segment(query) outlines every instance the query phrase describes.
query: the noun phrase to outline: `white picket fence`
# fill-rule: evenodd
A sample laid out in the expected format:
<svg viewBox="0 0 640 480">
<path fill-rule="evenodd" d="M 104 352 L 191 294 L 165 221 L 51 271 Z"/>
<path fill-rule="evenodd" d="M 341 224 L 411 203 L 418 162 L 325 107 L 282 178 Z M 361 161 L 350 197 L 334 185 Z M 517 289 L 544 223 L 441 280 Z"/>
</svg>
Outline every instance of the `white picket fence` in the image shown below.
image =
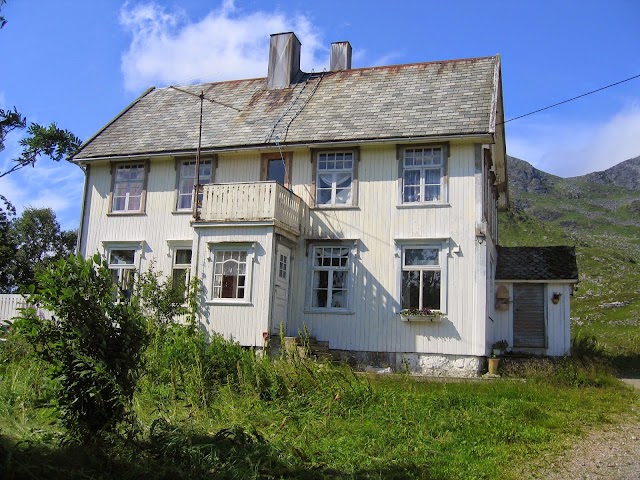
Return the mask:
<svg viewBox="0 0 640 480">
<path fill-rule="evenodd" d="M 10 323 L 14 317 L 18 316 L 20 313 L 18 309 L 23 308 L 27 306 L 25 299 L 22 295 L 16 294 L 0 294 L 0 324 L 6 323 Z M 37 312 L 40 317 L 50 319 L 52 316 L 51 312 L 38 307 Z"/>
</svg>

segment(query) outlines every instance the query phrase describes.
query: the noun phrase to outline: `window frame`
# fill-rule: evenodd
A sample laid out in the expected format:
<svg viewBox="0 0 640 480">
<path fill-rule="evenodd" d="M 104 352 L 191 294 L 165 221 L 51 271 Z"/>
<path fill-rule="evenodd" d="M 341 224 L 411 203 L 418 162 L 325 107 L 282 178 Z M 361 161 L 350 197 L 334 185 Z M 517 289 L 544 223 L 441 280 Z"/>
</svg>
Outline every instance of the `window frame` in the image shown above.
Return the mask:
<svg viewBox="0 0 640 480">
<path fill-rule="evenodd" d="M 144 214 L 146 211 L 146 202 L 147 188 L 149 173 L 149 160 L 140 160 L 142 161 L 128 162 L 111 162 L 111 183 L 109 197 L 108 215 L 135 215 Z M 141 165 L 143 170 L 143 176 L 140 203 L 140 208 L 136 210 L 131 210 L 127 209 L 123 210 L 115 210 L 114 208 L 115 192 L 116 186 L 119 182 L 116 181 L 117 174 L 119 168 L 130 166 Z"/>
<path fill-rule="evenodd" d="M 403 309 L 402 286 L 403 271 L 440 271 L 440 307 L 437 311 L 445 315 L 448 310 L 448 261 L 450 253 L 450 239 L 435 239 L 425 238 L 423 239 L 396 239 L 395 251 L 396 265 L 396 313 L 400 313 Z M 434 266 L 413 266 L 418 268 L 405 267 L 404 263 L 405 257 L 405 251 L 408 249 L 420 249 L 419 248 L 438 249 L 438 265 L 436 269 Z"/>
<path fill-rule="evenodd" d="M 114 282 L 117 288 L 115 295 L 116 300 L 120 301 L 121 291 L 126 290 L 121 288 L 122 279 L 120 277 L 120 271 L 129 270 L 134 273 L 130 281 L 135 282 L 135 274 L 140 271 L 140 267 L 141 263 L 143 242 L 139 241 L 126 241 L 124 242 L 103 242 L 104 253 L 104 257 L 107 263 L 107 267 L 111 273 L 113 278 L 113 272 L 117 271 L 118 279 Z M 111 257 L 113 251 L 134 251 L 134 258 L 132 264 L 112 264 Z M 125 293 L 124 297 L 128 299 Z"/>
<path fill-rule="evenodd" d="M 181 158 L 176 160 L 175 166 L 176 174 L 175 195 L 174 208 L 174 212 L 179 213 L 191 213 L 193 210 L 193 186 L 191 189 L 191 203 L 189 207 L 180 208 L 180 198 L 185 195 L 180 193 L 180 183 L 182 179 L 182 166 L 186 163 L 196 163 L 196 158 Z M 215 176 L 217 165 L 217 156 L 208 156 L 201 159 L 201 168 L 203 163 L 210 162 L 211 166 L 211 173 L 208 183 L 213 183 L 215 180 Z M 199 193 L 198 201 L 201 202 L 200 196 L 203 193 Z M 194 187 L 195 185 L 196 178 L 194 175 Z M 201 186 L 206 184 L 200 183 Z"/>
<path fill-rule="evenodd" d="M 406 144 L 397 146 L 398 174 L 398 205 L 408 207 L 417 207 L 440 206 L 446 205 L 448 201 L 448 174 L 450 150 L 450 146 L 448 142 L 428 144 Z M 440 147 L 442 154 L 442 160 L 440 166 L 440 197 L 436 200 L 424 200 L 427 185 L 425 171 L 432 168 L 424 165 L 412 168 L 410 167 L 406 170 L 420 170 L 419 186 L 421 200 L 417 201 L 405 201 L 405 155 L 408 150 L 425 149 L 435 149 Z"/>
<path fill-rule="evenodd" d="M 172 281 L 172 285 L 174 289 L 177 287 L 176 282 L 176 270 L 181 270 L 185 271 L 184 278 L 185 297 L 188 290 L 191 279 L 191 265 L 193 258 L 193 250 L 190 245 L 188 247 L 178 246 L 173 249 L 172 256 L 171 277 Z M 177 263 L 178 251 L 190 251 L 190 259 L 188 263 Z"/>
<path fill-rule="evenodd" d="M 311 149 L 312 176 L 311 185 L 311 203 L 315 209 L 344 209 L 353 208 L 358 206 L 358 169 L 360 161 L 360 151 L 359 147 L 349 147 L 345 148 Z M 352 156 L 352 166 L 351 197 L 349 203 L 337 203 L 333 202 L 328 204 L 319 204 L 317 200 L 318 198 L 317 192 L 319 171 L 318 167 L 320 154 L 334 154 L 336 153 L 350 153 Z M 332 183 L 332 199 L 335 199 L 335 193 L 334 186 Z"/>
<path fill-rule="evenodd" d="M 261 172 L 260 181 L 268 181 L 268 168 L 270 160 L 280 160 L 284 159 L 285 165 L 285 182 L 284 187 L 290 190 L 292 183 L 292 165 L 293 153 L 289 151 L 285 152 L 277 152 L 261 153 Z"/>
<path fill-rule="evenodd" d="M 216 305 L 252 305 L 252 298 L 253 266 L 255 259 L 255 254 L 256 248 L 255 243 L 209 243 L 209 258 L 211 277 L 209 284 L 210 289 L 206 303 Z M 246 268 L 244 290 L 244 295 L 242 298 L 214 297 L 215 287 L 215 283 L 216 253 L 226 251 L 243 251 L 247 254 L 245 260 Z"/>
<path fill-rule="evenodd" d="M 341 241 L 331 242 L 319 242 L 308 245 L 308 268 L 307 291 L 305 313 L 311 313 L 340 314 L 354 314 L 354 297 L 355 263 L 357 256 L 355 241 Z M 319 267 L 315 265 L 316 251 L 319 248 L 348 248 L 348 262 L 346 268 L 338 270 L 347 272 L 347 278 L 345 282 L 345 290 L 347 299 L 345 307 L 338 308 L 329 306 L 321 307 L 313 305 L 314 285 L 314 273 L 317 271 L 335 271 L 327 267 Z M 327 305 L 330 305 L 330 301 L 331 295 L 327 297 Z"/>
</svg>

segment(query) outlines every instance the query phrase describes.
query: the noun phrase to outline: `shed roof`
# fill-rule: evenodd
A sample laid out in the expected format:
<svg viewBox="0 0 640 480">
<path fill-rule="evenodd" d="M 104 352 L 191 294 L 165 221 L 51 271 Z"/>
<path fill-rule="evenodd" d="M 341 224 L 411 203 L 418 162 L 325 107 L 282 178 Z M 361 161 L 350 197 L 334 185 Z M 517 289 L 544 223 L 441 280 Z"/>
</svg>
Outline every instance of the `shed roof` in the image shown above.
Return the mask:
<svg viewBox="0 0 640 480">
<path fill-rule="evenodd" d="M 569 280 L 578 281 L 578 271 L 575 251 L 575 247 L 567 246 L 532 247 L 499 247 L 496 275 L 496 280 Z"/>
<path fill-rule="evenodd" d="M 274 145 L 278 136 L 280 145 L 424 137 L 440 137 L 452 135 L 492 134 L 495 130 L 495 115 L 498 84 L 499 56 L 347 70 L 317 74 L 303 74 L 291 88 L 267 89 L 266 78 L 219 82 L 177 88 L 169 87 L 149 90 L 83 145 L 74 158 L 78 161 L 138 154 L 164 153 L 170 154 L 195 151 L 198 141 L 200 106 L 199 93 L 204 92 L 202 148 L 211 150 L 238 147 Z"/>
</svg>

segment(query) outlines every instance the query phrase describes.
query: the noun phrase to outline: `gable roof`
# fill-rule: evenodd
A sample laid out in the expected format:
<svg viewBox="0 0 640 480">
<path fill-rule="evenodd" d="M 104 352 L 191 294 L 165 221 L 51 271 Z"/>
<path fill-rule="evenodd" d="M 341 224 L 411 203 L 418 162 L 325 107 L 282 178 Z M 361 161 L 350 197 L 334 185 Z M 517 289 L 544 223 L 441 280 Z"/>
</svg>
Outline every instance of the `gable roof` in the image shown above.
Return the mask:
<svg viewBox="0 0 640 480">
<path fill-rule="evenodd" d="M 289 145 L 352 141 L 493 134 L 495 130 L 499 64 L 499 56 L 347 70 L 317 74 L 303 74 L 291 88 L 267 89 L 267 78 L 210 83 L 177 88 L 171 87 L 149 90 L 85 143 L 74 158 L 77 162 L 98 158 L 165 153 L 172 154 L 195 152 L 198 142 L 200 106 L 199 94 L 204 91 L 202 137 L 203 150 L 275 145 L 277 135 L 281 145 Z"/>
<path fill-rule="evenodd" d="M 578 272 L 575 251 L 575 247 L 567 246 L 533 247 L 504 247 L 498 246 L 498 258 L 496 272 L 496 280 L 569 280 L 578 281 Z"/>
</svg>

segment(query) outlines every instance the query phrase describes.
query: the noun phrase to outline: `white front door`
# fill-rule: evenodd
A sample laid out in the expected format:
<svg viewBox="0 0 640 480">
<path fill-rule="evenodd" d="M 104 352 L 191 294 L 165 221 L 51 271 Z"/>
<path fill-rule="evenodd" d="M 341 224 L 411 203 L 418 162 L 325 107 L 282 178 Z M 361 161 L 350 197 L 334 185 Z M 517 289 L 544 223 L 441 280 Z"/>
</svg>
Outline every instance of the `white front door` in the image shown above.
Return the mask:
<svg viewBox="0 0 640 480">
<path fill-rule="evenodd" d="M 291 272 L 291 249 L 279 243 L 276 250 L 275 267 L 275 278 L 274 285 L 275 291 L 273 295 L 272 313 L 271 320 L 271 335 L 278 335 L 280 330 L 280 325 L 286 326 L 288 312 L 289 298 L 289 284 Z"/>
</svg>

